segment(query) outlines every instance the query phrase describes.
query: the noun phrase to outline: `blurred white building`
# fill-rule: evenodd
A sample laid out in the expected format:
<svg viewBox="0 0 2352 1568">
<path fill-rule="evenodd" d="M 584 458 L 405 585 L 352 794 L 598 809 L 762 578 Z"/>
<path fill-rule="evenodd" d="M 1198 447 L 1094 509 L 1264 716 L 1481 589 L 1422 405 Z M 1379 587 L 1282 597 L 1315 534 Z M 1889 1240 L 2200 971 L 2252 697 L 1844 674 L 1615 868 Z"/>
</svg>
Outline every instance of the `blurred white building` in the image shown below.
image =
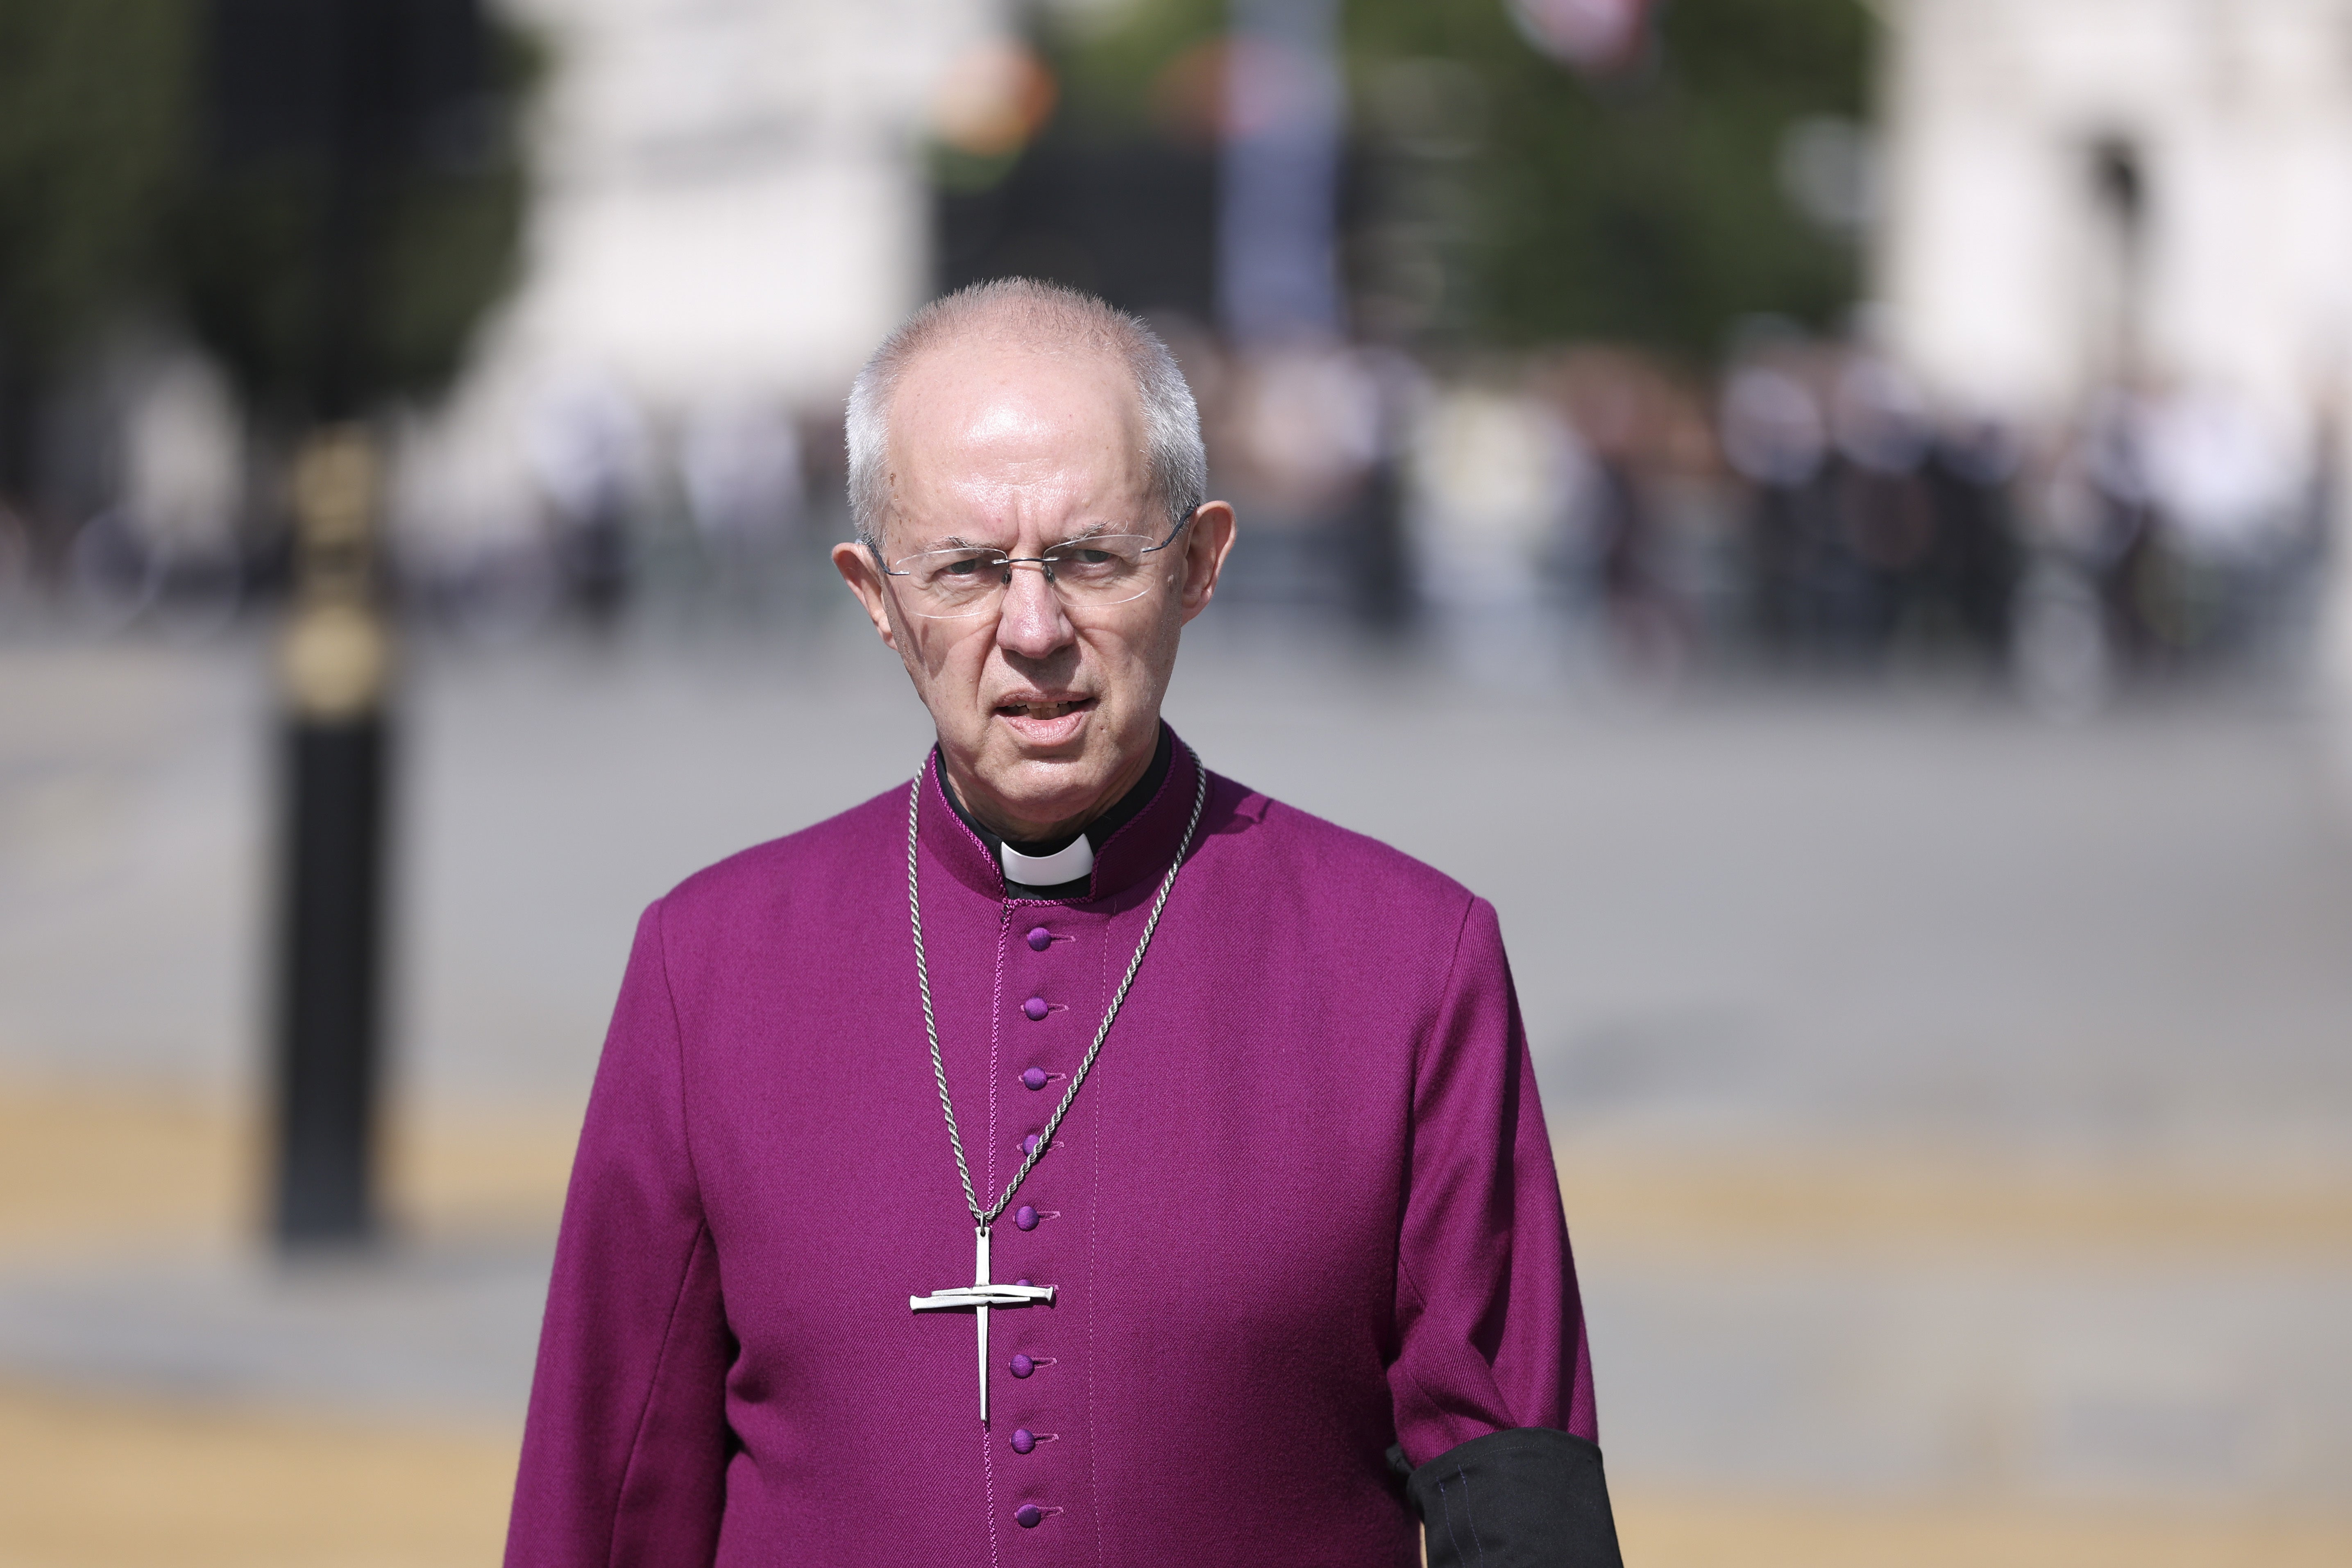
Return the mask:
<svg viewBox="0 0 2352 1568">
<path fill-rule="evenodd" d="M 1877 285 L 1891 345 L 1942 397 L 2021 417 L 2063 418 L 2095 388 L 2121 375 L 2227 385 L 2287 417 L 2335 395 L 2352 368 L 2352 4 L 2346 0 L 1879 0 L 1887 26 Z"/>
<path fill-rule="evenodd" d="M 862 356 L 924 293 L 931 268 L 924 145 L 933 97 L 945 70 L 1003 27 L 997 0 L 504 0 L 507 13 L 544 42 L 551 59 L 531 135 L 536 182 L 520 287 L 485 331 L 477 363 L 449 405 L 413 436 L 399 509 L 399 528 L 413 551 L 464 550 L 530 525 L 535 506 L 578 476 L 543 472 L 548 453 L 575 451 L 593 431 L 569 429 L 578 409 L 601 410 L 595 428 L 633 429 L 631 439 L 592 462 L 625 471 L 649 449 L 688 445 L 698 421 L 732 429 L 837 403 Z"/>
<path fill-rule="evenodd" d="M 1944 405 L 2048 429 L 2077 417 L 2103 388 L 2123 385 L 2178 403 L 2197 440 L 2179 444 L 2207 490 L 2253 493 L 2265 464 L 2305 487 L 2328 453 L 2344 451 L 2352 393 L 2352 0 L 1875 0 L 1886 26 L 1874 280 L 1885 343 Z M 2336 665 L 2352 693 L 2352 571 L 2336 551 Z"/>
</svg>

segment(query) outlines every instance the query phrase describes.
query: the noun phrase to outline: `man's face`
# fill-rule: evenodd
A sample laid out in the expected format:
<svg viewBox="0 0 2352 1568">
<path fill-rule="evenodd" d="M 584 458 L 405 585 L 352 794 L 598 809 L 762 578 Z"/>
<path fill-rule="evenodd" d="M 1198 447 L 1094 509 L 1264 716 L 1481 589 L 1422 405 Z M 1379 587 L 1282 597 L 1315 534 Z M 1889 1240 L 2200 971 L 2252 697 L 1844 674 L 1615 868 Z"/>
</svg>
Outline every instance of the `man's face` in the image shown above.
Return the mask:
<svg viewBox="0 0 2352 1568">
<path fill-rule="evenodd" d="M 860 545 L 837 545 L 833 558 L 887 644 L 898 650 L 935 722 L 950 780 L 973 815 L 1003 836 L 1027 842 L 1061 836 L 1108 805 L 1148 768 L 1181 627 L 1207 604 L 1234 531 L 1230 506 L 1209 502 L 1166 549 L 1147 556 L 1139 595 L 1118 604 L 1090 603 L 1050 583 L 1035 563 L 1013 566 L 1010 582 L 975 614 L 940 617 L 909 578 L 886 575 Z M 941 547 L 983 547 L 1024 559 L 1093 532 L 1168 536 L 1166 509 L 1149 495 L 1142 415 L 1131 375 L 1116 359 L 969 342 L 944 345 L 908 366 L 891 401 L 883 554 L 887 563 Z"/>
</svg>

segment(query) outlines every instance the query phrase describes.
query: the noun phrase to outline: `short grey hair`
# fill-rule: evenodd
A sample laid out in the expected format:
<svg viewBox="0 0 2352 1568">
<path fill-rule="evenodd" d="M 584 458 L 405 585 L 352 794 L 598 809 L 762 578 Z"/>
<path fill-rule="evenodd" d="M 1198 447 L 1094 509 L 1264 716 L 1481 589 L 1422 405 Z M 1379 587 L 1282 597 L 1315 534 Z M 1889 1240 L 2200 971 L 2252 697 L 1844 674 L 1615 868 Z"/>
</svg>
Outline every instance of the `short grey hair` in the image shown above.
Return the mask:
<svg viewBox="0 0 2352 1568">
<path fill-rule="evenodd" d="M 908 368 L 926 352 L 964 336 L 982 336 L 1049 353 L 1100 353 L 1121 360 L 1134 378 L 1143 416 L 1150 492 L 1164 508 L 1171 533 L 1206 500 L 1207 463 L 1196 402 L 1171 350 L 1145 321 L 1073 288 L 1024 278 L 1007 278 L 969 286 L 922 306 L 887 338 L 859 371 L 848 396 L 845 424 L 848 496 L 857 539 L 878 555 L 883 522 L 888 508 L 887 427 L 891 400 Z"/>
</svg>

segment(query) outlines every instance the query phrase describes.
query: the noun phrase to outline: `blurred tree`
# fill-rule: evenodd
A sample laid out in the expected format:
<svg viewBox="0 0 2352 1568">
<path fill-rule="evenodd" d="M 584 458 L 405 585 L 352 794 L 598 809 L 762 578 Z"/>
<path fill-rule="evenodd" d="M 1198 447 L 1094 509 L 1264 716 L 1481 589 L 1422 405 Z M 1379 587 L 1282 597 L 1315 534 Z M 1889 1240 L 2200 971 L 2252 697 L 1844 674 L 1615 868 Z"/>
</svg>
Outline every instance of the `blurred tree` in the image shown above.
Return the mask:
<svg viewBox="0 0 2352 1568">
<path fill-rule="evenodd" d="M 201 148 L 169 226 L 173 293 L 198 338 L 228 367 L 250 405 L 266 418 L 344 417 L 387 398 L 431 395 L 457 371 L 474 324 L 513 276 L 525 191 L 521 153 L 510 125 L 537 64 L 521 37 L 484 22 L 477 0 L 215 0 L 201 58 Z"/>
<path fill-rule="evenodd" d="M 29 479 L 31 425 L 42 390 L 62 363 L 123 301 L 157 282 L 156 226 L 173 196 L 184 153 L 193 15 L 185 0 L 0 0 L 0 494 L 21 499 Z"/>
<path fill-rule="evenodd" d="M 1613 337 L 1706 356 L 1718 352 L 1737 319 L 1768 311 L 1827 325 L 1853 296 L 1856 260 L 1852 245 L 1822 232 L 1788 199 L 1780 173 L 1785 141 L 1795 128 L 1818 116 L 1859 119 L 1864 104 L 1871 24 L 1860 0 L 1667 0 L 1658 17 L 1656 44 L 1621 78 L 1580 79 L 1523 44 L 1499 5 L 1422 7 L 1404 0 L 1363 0 L 1359 47 L 1368 53 L 1438 46 L 1478 72 L 1489 105 L 1486 142 L 1472 174 L 1478 217 L 1475 318 L 1486 335 L 1504 339 Z M 1444 21 L 1454 37 L 1433 37 L 1429 22 Z"/>
<path fill-rule="evenodd" d="M 525 191 L 521 153 L 510 126 L 539 66 L 528 38 L 493 21 L 488 48 L 468 50 L 466 0 L 0 0 L 0 493 L 21 505 L 34 479 L 32 428 L 46 390 L 99 331 L 128 311 L 162 309 L 178 316 L 227 368 L 257 414 L 281 421 L 435 391 L 457 370 L 472 327 L 513 276 Z M 385 42 L 347 93 L 305 53 L 323 25 L 373 26 Z"/>
<path fill-rule="evenodd" d="M 1821 118 L 1857 121 L 1864 110 L 1872 26 L 1864 0 L 1662 0 L 1646 43 L 1613 70 L 1583 75 L 1533 46 L 1506 0 L 1346 0 L 1345 29 L 1358 148 L 1349 211 L 1360 328 L 1377 336 L 1503 345 L 1574 338 L 1630 341 L 1702 359 L 1715 354 L 1740 317 L 1767 312 L 1828 325 L 1853 298 L 1855 247 L 1799 212 L 1783 189 L 1784 142 L 1798 127 Z M 1135 0 L 1122 7 L 1086 6 L 1055 36 L 1068 115 L 1097 135 L 1168 135 L 1213 119 L 1223 0 Z"/>
</svg>

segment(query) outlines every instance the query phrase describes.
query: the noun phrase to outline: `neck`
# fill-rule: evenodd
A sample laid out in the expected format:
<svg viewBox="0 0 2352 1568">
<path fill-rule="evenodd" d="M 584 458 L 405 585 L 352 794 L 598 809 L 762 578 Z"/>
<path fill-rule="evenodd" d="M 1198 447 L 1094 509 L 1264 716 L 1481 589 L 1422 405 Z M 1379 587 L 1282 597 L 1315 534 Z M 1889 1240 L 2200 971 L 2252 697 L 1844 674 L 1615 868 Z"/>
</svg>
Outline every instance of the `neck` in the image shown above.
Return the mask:
<svg viewBox="0 0 2352 1568">
<path fill-rule="evenodd" d="M 1154 723 L 1147 745 L 1123 762 L 1106 784 L 1083 809 L 1068 816 L 1043 818 L 1032 816 L 995 795 L 940 748 L 948 780 L 959 803 L 975 822 L 1003 841 L 1024 850 L 1056 848 L 1070 842 L 1131 790 L 1150 770 L 1158 746 L 1159 726 Z"/>
</svg>

